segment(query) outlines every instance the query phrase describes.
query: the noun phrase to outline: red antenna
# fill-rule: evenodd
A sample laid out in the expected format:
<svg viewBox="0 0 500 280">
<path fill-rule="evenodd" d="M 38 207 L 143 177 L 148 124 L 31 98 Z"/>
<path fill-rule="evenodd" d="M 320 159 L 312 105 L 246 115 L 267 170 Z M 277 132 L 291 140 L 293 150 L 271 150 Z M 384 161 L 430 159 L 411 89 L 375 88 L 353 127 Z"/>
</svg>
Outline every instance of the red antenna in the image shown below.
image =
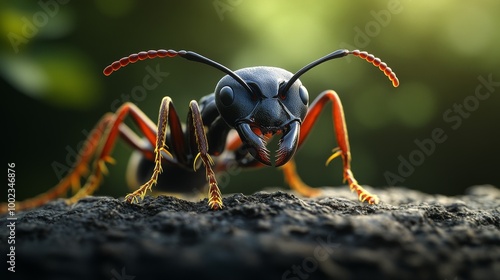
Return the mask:
<svg viewBox="0 0 500 280">
<path fill-rule="evenodd" d="M 124 57 L 108 66 L 103 71 L 104 75 L 108 76 L 121 68 L 126 66 L 130 63 L 134 63 L 140 60 L 151 59 L 158 57 L 162 58 L 167 56 L 170 57 L 176 57 L 179 53 L 175 51 L 171 50 L 150 50 L 148 51 L 144 51 Z"/>
<path fill-rule="evenodd" d="M 392 82 L 392 83 L 394 87 L 398 87 L 399 85 L 399 81 L 396 75 L 392 70 L 391 68 L 387 66 L 387 64 L 383 62 L 378 58 L 373 55 L 368 53 L 365 51 L 353 50 L 348 53 L 358 57 L 359 57 L 371 63 L 375 66 L 379 68 Z"/>
<path fill-rule="evenodd" d="M 140 60 L 153 59 L 153 58 L 174 57 L 178 56 L 188 60 L 197 62 L 205 64 L 215 68 L 227 74 L 232 77 L 240 84 L 245 88 L 247 92 L 252 93 L 252 90 L 248 84 L 244 80 L 231 70 L 225 66 L 221 64 L 196 53 L 195 52 L 182 50 L 181 51 L 169 50 L 159 49 L 161 50 L 154 50 L 144 51 L 137 53 L 124 57 L 119 60 L 114 62 L 103 70 L 104 75 L 108 76 L 114 72 L 127 65 L 130 63 L 134 63 Z"/>
<path fill-rule="evenodd" d="M 366 52 L 357 50 L 351 51 L 344 49 L 340 49 L 329 54 L 317 60 L 310 63 L 299 70 L 294 74 L 280 90 L 283 93 L 288 91 L 293 83 L 302 75 L 311 69 L 320 64 L 333 59 L 340 58 L 346 56 L 350 54 L 360 57 L 377 67 L 389 78 L 393 85 L 395 87 L 399 86 L 399 81 L 392 69 L 390 68 L 378 58 L 373 55 Z"/>
</svg>

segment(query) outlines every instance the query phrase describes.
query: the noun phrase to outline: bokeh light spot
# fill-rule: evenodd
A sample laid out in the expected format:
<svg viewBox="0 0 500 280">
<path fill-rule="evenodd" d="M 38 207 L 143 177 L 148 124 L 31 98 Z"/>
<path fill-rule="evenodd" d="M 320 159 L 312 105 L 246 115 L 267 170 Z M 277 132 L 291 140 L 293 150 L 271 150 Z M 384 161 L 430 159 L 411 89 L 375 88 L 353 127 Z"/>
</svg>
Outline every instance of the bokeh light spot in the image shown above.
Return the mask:
<svg viewBox="0 0 500 280">
<path fill-rule="evenodd" d="M 499 30 L 495 31 L 493 27 L 494 26 L 493 17 L 488 15 L 488 11 L 477 5 L 471 5 L 470 7 L 457 9 L 454 13 L 450 13 L 450 17 L 449 21 L 445 22 L 445 26 L 447 38 L 450 42 L 450 46 L 454 48 L 458 52 L 465 55 L 477 55 L 486 49 L 490 45 L 492 37 L 491 35 Z"/>
<path fill-rule="evenodd" d="M 132 12 L 135 6 L 136 2 L 135 0 L 96 0 L 95 2 L 97 9 L 105 15 L 111 17 L 115 18 L 124 16 Z"/>
<path fill-rule="evenodd" d="M 387 97 L 387 90 L 384 88 L 373 88 L 369 91 L 365 91 L 359 92 L 359 96 L 355 100 L 353 107 L 353 117 L 363 125 L 369 128 L 374 129 L 384 126 L 389 122 L 391 113 L 390 110 L 387 109 L 388 105 L 385 101 Z"/>
<path fill-rule="evenodd" d="M 392 100 L 391 98 L 391 107 L 396 119 L 406 125 L 412 127 L 419 127 L 424 125 L 429 122 L 436 112 L 437 105 L 436 107 L 437 98 L 432 90 L 422 84 L 414 83 L 412 84 L 406 84 L 404 87 L 404 91 L 398 92 Z"/>
</svg>

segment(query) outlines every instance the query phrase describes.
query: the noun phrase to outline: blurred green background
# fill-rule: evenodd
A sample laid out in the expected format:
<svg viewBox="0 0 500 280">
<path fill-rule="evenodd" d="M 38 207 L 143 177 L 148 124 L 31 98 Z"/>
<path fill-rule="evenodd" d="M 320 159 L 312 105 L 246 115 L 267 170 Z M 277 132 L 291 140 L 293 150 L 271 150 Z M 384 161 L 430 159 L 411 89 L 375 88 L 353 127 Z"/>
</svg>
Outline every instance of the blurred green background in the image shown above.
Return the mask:
<svg viewBox="0 0 500 280">
<path fill-rule="evenodd" d="M 15 162 L 17 199 L 21 200 L 42 192 L 56 184 L 63 170 L 56 171 L 53 166 L 67 166 L 79 144 L 101 116 L 121 104 L 127 96 L 155 122 L 162 96 L 171 96 L 182 118 L 186 116 L 188 102 L 212 92 L 222 73 L 212 68 L 178 58 L 146 61 L 128 67 L 108 77 L 102 74 L 103 68 L 115 60 L 134 52 L 152 49 L 192 50 L 217 61 L 234 70 L 245 67 L 263 65 L 281 67 L 294 72 L 313 60 L 340 48 L 363 49 L 381 58 L 396 72 L 401 82 L 400 88 L 393 88 L 385 76 L 370 64 L 353 57 L 336 60 L 321 65 L 301 77 L 313 100 L 324 89 L 336 89 L 343 101 L 351 144 L 353 172 L 361 184 L 377 187 L 397 185 L 432 193 L 459 194 L 473 184 L 500 184 L 499 82 L 500 40 L 500 1 L 483 1 L 301 1 L 279 0 L 153 1 L 146 4 L 137 0 L 51 1 L 22 1 L 9 0 L 0 2 L 0 28 L 2 35 L 0 50 L 0 88 L 3 93 L 2 110 L 4 115 L 7 162 Z M 324 163 L 336 145 L 331 120 L 331 109 L 328 105 L 303 148 L 296 155 L 299 171 L 305 181 L 314 186 L 342 186 L 340 159 L 325 167 Z M 281 172 L 273 168 L 245 171 L 231 178 L 222 193 L 242 192 L 248 194 L 269 186 L 285 186 Z M 125 169 L 132 149 L 119 141 L 112 156 L 117 160 L 97 194 L 122 196 L 128 191 L 125 186 Z M 170 73 L 154 89 L 141 96 L 132 96 L 133 88 L 142 85 L 148 66 L 154 68 L 158 66 L 161 71 Z M 481 79 L 494 81 L 476 91 Z M 438 143 L 430 139 L 436 130 L 441 133 Z M 415 141 L 427 143 L 427 150 L 420 148 Z"/>
</svg>

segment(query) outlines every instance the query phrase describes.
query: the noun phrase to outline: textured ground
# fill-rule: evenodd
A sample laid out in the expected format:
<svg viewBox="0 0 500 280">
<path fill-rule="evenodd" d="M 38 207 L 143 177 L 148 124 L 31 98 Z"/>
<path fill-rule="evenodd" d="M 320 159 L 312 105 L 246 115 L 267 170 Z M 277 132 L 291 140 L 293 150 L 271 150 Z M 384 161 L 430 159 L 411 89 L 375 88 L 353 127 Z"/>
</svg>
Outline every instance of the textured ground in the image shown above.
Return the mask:
<svg viewBox="0 0 500 280">
<path fill-rule="evenodd" d="M 471 187 L 465 195 L 454 197 L 429 195 L 400 188 L 375 190 L 382 200 L 381 204 L 375 206 L 358 203 L 345 187 L 325 190 L 327 197 L 304 199 L 285 192 L 262 192 L 248 196 L 239 194 L 229 195 L 224 199 L 225 209 L 221 211 L 208 211 L 205 201 L 194 203 L 169 197 L 147 198 L 138 205 L 130 205 L 109 197 L 89 197 L 72 206 L 67 206 L 61 201 L 56 201 L 38 209 L 19 213 L 15 231 L 16 245 L 16 272 L 6 274 L 13 279 L 205 279 L 456 279 L 500 279 L 500 189 L 489 186 Z M 4 215 L 0 222 L 0 259 L 5 265 L 7 248 L 8 222 Z"/>
</svg>

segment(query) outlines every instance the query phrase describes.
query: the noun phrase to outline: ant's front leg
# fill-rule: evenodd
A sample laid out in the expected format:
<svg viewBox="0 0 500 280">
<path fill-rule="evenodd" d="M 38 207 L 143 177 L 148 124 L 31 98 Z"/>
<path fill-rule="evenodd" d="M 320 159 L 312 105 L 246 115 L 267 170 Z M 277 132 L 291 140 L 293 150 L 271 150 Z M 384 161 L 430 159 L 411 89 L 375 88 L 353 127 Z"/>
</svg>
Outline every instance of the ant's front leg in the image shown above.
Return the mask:
<svg viewBox="0 0 500 280">
<path fill-rule="evenodd" d="M 217 183 L 215 173 L 212 168 L 214 164 L 213 160 L 208 152 L 209 148 L 205 130 L 202 119 L 199 107 L 196 101 L 192 100 L 189 105 L 189 109 L 190 113 L 188 117 L 188 122 L 187 127 L 191 137 L 195 139 L 198 152 L 193 162 L 193 167 L 196 172 L 197 160 L 201 159 L 206 170 L 206 177 L 209 183 L 208 198 L 208 204 L 211 209 L 216 210 L 223 208 L 223 205 L 221 193 Z"/>
<path fill-rule="evenodd" d="M 168 97 L 164 97 L 161 104 L 158 120 L 158 126 L 153 160 L 155 164 L 151 178 L 137 190 L 126 196 L 126 200 L 130 202 L 138 202 L 139 199 L 143 199 L 148 190 L 151 190 L 156 183 L 159 175 L 162 171 L 162 157 L 168 155 L 172 156 L 166 145 L 166 131 L 168 126 L 175 146 L 171 148 L 176 158 L 183 156 L 185 157 L 185 146 L 189 144 L 183 136 L 180 124 L 178 124 L 178 116 L 173 105 L 172 100 Z M 192 139 L 196 141 L 196 156 L 193 160 L 193 168 L 196 172 L 197 162 L 198 158 L 202 161 L 206 169 L 206 175 L 209 185 L 209 207 L 215 210 L 223 208 L 221 193 L 217 185 L 215 174 L 211 167 L 214 163 L 208 152 L 208 144 L 199 108 L 196 101 L 191 101 L 189 105 L 189 112 L 187 130 Z"/>
<path fill-rule="evenodd" d="M 307 114 L 301 126 L 299 141 L 299 147 L 308 135 L 313 125 L 317 119 L 320 113 L 328 101 L 332 101 L 333 105 L 332 112 L 333 122 L 336 134 L 337 141 L 339 146 L 333 150 L 333 154 L 328 159 L 326 163 L 327 164 L 335 158 L 341 156 L 343 163 L 343 174 L 344 180 L 348 183 L 351 190 L 356 192 L 359 200 L 363 202 L 366 201 L 371 204 L 376 204 L 379 202 L 379 198 L 375 195 L 370 193 L 360 186 L 354 176 L 351 170 L 351 156 L 346 125 L 344 116 L 343 107 L 339 97 L 336 92 L 332 90 L 328 90 L 321 93 L 310 106 Z M 291 178 L 294 176 L 298 177 L 294 171 Z"/>
<path fill-rule="evenodd" d="M 146 194 L 149 189 L 150 191 L 157 182 L 159 174 L 162 172 L 162 160 L 163 154 L 167 155 L 172 156 L 170 152 L 166 148 L 166 134 L 167 126 L 169 122 L 169 115 L 172 114 L 177 115 L 173 106 L 171 98 L 167 96 L 163 98 L 161 104 L 159 112 L 157 130 L 155 138 L 156 139 L 154 153 L 154 159 L 155 165 L 150 179 L 144 184 L 134 192 L 129 194 L 125 196 L 126 201 L 133 203 L 139 201 L 139 197 L 142 200 Z"/>
</svg>

